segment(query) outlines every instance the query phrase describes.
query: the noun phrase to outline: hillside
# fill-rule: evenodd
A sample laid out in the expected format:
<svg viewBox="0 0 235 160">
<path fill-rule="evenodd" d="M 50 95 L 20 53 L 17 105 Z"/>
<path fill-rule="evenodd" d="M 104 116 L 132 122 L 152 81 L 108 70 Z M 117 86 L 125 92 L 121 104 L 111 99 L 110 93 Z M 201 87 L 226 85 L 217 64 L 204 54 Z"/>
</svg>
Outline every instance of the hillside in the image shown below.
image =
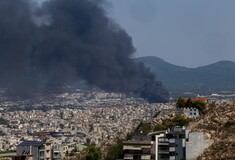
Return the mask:
<svg viewBox="0 0 235 160">
<path fill-rule="evenodd" d="M 234 160 L 235 156 L 235 118 L 234 120 L 235 114 L 235 102 L 225 102 L 221 103 L 222 102 L 218 103 L 210 104 L 210 107 L 208 111 L 205 116 L 198 119 L 195 123 L 196 124 L 192 129 L 192 130 L 205 132 L 210 134 L 214 142 L 211 146 L 204 151 L 203 155 L 199 158 L 198 157 L 199 160 L 204 159 L 211 159 L 215 160 L 228 159 Z"/>
<path fill-rule="evenodd" d="M 162 81 L 166 88 L 170 91 L 172 95 L 179 95 L 185 92 L 192 92 L 200 94 L 210 94 L 215 92 L 228 91 L 235 91 L 235 63 L 230 61 L 222 61 L 209 65 L 201 67 L 195 68 L 188 68 L 171 64 L 157 57 L 147 56 L 149 57 L 142 57 L 136 58 L 136 61 L 144 63 L 146 67 L 150 68 L 153 73 L 155 74 L 157 79 Z"/>
<path fill-rule="evenodd" d="M 160 114 L 151 121 L 151 124 L 157 129 L 166 129 L 165 125 L 178 122 L 179 124 L 182 123 L 188 124 L 186 128 L 194 132 L 204 132 L 206 137 L 210 139 L 211 145 L 206 149 L 204 151 L 198 158 L 198 160 L 234 160 L 235 156 L 235 118 L 234 120 L 235 114 L 235 101 L 219 101 L 213 102 L 213 101 L 208 104 L 208 109 L 205 114 L 195 119 L 185 120 L 181 118 L 183 117 L 178 115 L 174 116 L 171 116 L 176 114 L 174 113 L 164 114 Z"/>
</svg>

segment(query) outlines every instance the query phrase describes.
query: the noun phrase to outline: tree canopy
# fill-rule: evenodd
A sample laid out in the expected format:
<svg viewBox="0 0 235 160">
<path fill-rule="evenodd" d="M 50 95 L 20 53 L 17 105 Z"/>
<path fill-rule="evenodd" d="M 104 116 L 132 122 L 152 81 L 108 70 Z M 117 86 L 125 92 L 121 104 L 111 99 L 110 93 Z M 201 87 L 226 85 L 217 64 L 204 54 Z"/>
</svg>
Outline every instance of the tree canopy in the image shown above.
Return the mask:
<svg viewBox="0 0 235 160">
<path fill-rule="evenodd" d="M 101 150 L 93 145 L 92 145 L 88 147 L 88 152 L 85 157 L 85 160 L 100 160 L 101 158 L 101 154 L 102 156 L 101 151 Z"/>
<path fill-rule="evenodd" d="M 180 96 L 177 100 L 177 104 L 176 102 L 177 107 L 182 108 L 189 108 L 191 107 L 196 108 L 200 111 L 204 111 L 206 108 L 206 103 L 203 102 L 199 100 L 192 101 L 191 97 L 190 99 L 189 97 L 185 103 L 185 99 L 181 97 Z"/>
</svg>

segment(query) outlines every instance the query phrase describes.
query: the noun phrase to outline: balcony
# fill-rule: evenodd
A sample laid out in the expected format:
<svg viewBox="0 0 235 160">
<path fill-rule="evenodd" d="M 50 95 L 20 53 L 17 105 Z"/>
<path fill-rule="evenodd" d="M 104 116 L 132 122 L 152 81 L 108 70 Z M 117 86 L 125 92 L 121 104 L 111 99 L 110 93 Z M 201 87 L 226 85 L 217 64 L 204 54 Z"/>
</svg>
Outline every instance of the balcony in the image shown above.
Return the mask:
<svg viewBox="0 0 235 160">
<path fill-rule="evenodd" d="M 169 150 L 171 152 L 175 152 L 175 147 L 170 147 Z"/>
<path fill-rule="evenodd" d="M 159 149 L 158 153 L 161 154 L 169 154 L 169 150 L 167 149 Z"/>
<path fill-rule="evenodd" d="M 171 139 L 170 138 L 169 143 L 175 143 L 175 139 Z"/>
<path fill-rule="evenodd" d="M 168 146 L 170 144 L 167 142 L 159 142 L 158 145 L 161 146 Z"/>
<path fill-rule="evenodd" d="M 165 138 L 160 138 L 159 137 L 158 142 L 169 142 L 169 139 Z"/>
<path fill-rule="evenodd" d="M 137 146 L 139 147 L 135 146 L 128 146 L 124 145 L 123 150 L 141 150 L 141 146 Z"/>
</svg>

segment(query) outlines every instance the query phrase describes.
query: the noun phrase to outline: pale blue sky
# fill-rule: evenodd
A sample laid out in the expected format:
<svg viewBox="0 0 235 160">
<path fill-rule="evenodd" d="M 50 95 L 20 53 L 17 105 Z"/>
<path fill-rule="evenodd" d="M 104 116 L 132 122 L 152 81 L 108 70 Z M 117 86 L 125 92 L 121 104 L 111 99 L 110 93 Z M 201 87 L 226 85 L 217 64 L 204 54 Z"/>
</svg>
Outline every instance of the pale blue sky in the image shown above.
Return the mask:
<svg viewBox="0 0 235 160">
<path fill-rule="evenodd" d="M 108 10 L 110 18 L 111 17 L 125 29 L 133 39 L 133 43 L 137 50 L 136 56 L 154 55 L 174 64 L 190 67 L 195 67 L 208 64 L 222 60 L 231 60 L 235 62 L 235 0 L 108 0 L 112 3 L 112 7 Z"/>
</svg>

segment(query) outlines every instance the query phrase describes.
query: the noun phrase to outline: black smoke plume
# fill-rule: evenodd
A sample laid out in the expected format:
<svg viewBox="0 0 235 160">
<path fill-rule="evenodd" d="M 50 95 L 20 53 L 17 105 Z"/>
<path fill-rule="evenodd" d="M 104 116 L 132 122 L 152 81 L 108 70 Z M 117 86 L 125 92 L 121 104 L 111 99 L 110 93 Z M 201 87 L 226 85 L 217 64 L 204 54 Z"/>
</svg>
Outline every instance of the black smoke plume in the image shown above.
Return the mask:
<svg viewBox="0 0 235 160">
<path fill-rule="evenodd" d="M 11 87 L 17 89 L 23 89 L 33 87 L 47 87 L 53 84 L 71 84 L 82 79 L 89 83 L 107 91 L 122 92 L 143 97 L 150 101 L 157 102 L 166 102 L 168 99 L 168 93 L 161 83 L 155 80 L 155 76 L 141 64 L 136 62 L 131 58 L 135 50 L 133 46 L 131 37 L 120 27 L 109 18 L 107 16 L 103 6 L 104 2 L 101 0 L 51 0 L 43 2 L 40 7 L 32 0 L 0 0 L 0 7 L 0 84 L 4 87 Z"/>
</svg>

